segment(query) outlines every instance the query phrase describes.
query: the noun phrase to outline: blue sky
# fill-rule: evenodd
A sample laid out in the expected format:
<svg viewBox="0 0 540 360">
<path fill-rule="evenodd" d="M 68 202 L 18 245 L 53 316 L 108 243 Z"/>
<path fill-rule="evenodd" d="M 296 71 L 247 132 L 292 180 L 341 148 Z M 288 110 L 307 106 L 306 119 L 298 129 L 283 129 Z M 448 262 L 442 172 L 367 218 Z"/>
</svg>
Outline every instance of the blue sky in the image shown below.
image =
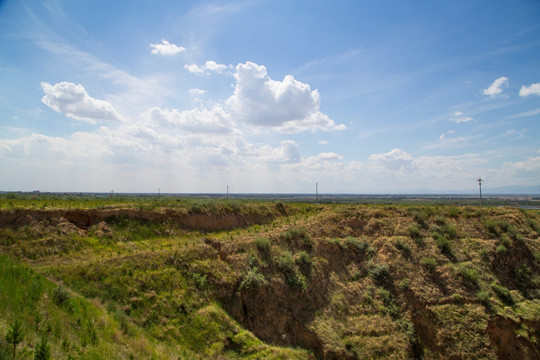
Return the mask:
<svg viewBox="0 0 540 360">
<path fill-rule="evenodd" d="M 322 193 L 392 193 L 477 190 L 476 178 L 483 177 L 486 189 L 507 185 L 540 185 L 540 5 L 538 1 L 154 1 L 33 1 L 9 0 L 0 2 L 0 190 L 158 192 L 224 192 L 227 184 L 234 193 L 312 192 L 317 181 Z"/>
</svg>

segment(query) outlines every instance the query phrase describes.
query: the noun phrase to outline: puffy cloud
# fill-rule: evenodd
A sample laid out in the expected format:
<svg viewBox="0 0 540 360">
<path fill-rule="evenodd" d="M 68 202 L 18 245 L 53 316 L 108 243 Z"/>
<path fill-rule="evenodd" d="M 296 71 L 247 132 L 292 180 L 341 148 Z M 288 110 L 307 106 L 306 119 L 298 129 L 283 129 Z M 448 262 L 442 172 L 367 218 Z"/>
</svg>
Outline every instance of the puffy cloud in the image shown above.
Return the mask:
<svg viewBox="0 0 540 360">
<path fill-rule="evenodd" d="M 459 111 L 456 111 L 453 115 L 453 117 L 449 120 L 458 123 L 462 123 L 469 122 L 474 120 L 473 118 L 469 116 L 465 116 L 463 112 Z"/>
<path fill-rule="evenodd" d="M 158 44 L 150 44 L 151 49 L 152 47 L 151 53 L 154 54 L 164 56 L 172 56 L 177 54 L 186 50 L 184 47 L 169 43 L 167 40 L 163 39 L 161 44 L 157 43 Z"/>
<path fill-rule="evenodd" d="M 230 68 L 232 67 L 229 65 L 219 64 L 212 60 L 208 61 L 203 65 L 187 64 L 183 67 L 191 73 L 196 74 L 208 74 L 212 72 L 217 73 L 221 73 Z"/>
<path fill-rule="evenodd" d="M 369 160 L 374 164 L 378 166 L 392 170 L 405 169 L 414 167 L 414 158 L 409 154 L 402 150 L 398 148 L 386 153 L 373 154 L 369 156 Z"/>
<path fill-rule="evenodd" d="M 212 109 L 198 108 L 184 111 L 161 109 L 157 107 L 151 108 L 145 115 L 154 122 L 162 126 L 170 128 L 177 128 L 194 133 L 207 133 L 224 134 L 233 132 L 234 125 L 229 114 L 220 106 L 216 105 Z"/>
<path fill-rule="evenodd" d="M 105 121 L 123 121 L 125 120 L 114 108 L 109 102 L 102 100 L 91 98 L 82 85 L 68 82 L 62 82 L 52 85 L 46 82 L 42 82 L 41 86 L 45 94 L 41 101 L 52 109 L 74 119 L 87 122 L 94 123 Z"/>
<path fill-rule="evenodd" d="M 531 156 L 523 161 L 513 162 L 504 162 L 503 166 L 503 170 L 507 171 L 513 176 L 517 177 L 524 178 L 532 176 L 537 180 L 540 173 L 540 156 Z"/>
<path fill-rule="evenodd" d="M 281 143 L 279 148 L 273 148 L 269 146 L 264 146 L 259 149 L 254 151 L 260 154 L 261 158 L 268 162 L 273 163 L 297 163 L 301 161 L 301 158 L 297 143 L 291 140 L 285 140 L 281 142 Z"/>
<path fill-rule="evenodd" d="M 315 156 L 309 157 L 304 162 L 304 166 L 309 169 L 314 170 L 323 169 L 334 170 L 342 166 L 341 160 L 343 160 L 343 156 L 334 152 L 324 152 Z"/>
<path fill-rule="evenodd" d="M 523 97 L 526 97 L 530 95 L 539 95 L 540 97 L 540 83 L 535 83 L 528 86 L 522 86 L 519 92 L 519 95 Z"/>
<path fill-rule="evenodd" d="M 508 78 L 503 76 L 495 80 L 488 88 L 483 90 L 483 94 L 486 95 L 492 96 L 492 97 L 502 92 L 504 88 L 508 86 Z"/>
<path fill-rule="evenodd" d="M 227 101 L 227 105 L 236 118 L 249 125 L 260 127 L 269 127 L 285 133 L 296 133 L 307 130 L 345 130 L 345 125 L 337 125 L 326 115 L 319 111 L 320 103 L 320 97 L 317 90 L 311 90 L 309 85 L 295 80 L 293 76 L 288 75 L 281 81 L 274 81 L 267 74 L 266 68 L 251 62 L 237 65 L 235 76 L 236 82 L 234 94 Z"/>
<path fill-rule="evenodd" d="M 317 143 L 320 145 L 327 145 L 329 144 L 328 140 L 321 140 Z"/>
</svg>

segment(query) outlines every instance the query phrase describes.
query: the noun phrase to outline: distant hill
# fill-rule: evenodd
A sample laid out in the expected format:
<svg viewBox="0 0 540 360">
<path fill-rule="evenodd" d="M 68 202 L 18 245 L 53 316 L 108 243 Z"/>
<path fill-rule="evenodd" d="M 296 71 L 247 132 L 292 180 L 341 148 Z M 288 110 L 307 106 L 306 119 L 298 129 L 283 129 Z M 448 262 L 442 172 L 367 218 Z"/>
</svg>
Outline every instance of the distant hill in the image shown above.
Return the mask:
<svg viewBox="0 0 540 360">
<path fill-rule="evenodd" d="M 490 188 L 485 188 L 484 194 L 507 194 L 540 195 L 540 185 L 534 186 L 508 185 L 510 186 L 505 186 Z"/>
</svg>

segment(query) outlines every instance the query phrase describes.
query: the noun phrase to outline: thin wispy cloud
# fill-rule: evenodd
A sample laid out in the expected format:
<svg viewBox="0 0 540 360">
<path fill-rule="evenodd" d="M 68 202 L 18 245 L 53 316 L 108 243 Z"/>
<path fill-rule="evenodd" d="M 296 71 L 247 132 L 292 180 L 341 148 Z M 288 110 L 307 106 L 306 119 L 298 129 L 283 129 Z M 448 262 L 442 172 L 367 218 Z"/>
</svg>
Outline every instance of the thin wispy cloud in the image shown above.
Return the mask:
<svg viewBox="0 0 540 360">
<path fill-rule="evenodd" d="M 475 120 L 470 116 L 466 116 L 463 112 L 459 111 L 455 111 L 450 119 L 450 120 L 456 123 L 464 123 L 469 122 Z"/>
<path fill-rule="evenodd" d="M 483 90 L 483 94 L 486 95 L 493 97 L 503 92 L 503 90 L 507 87 L 509 82 L 508 78 L 503 76 L 498 78 L 487 88 Z"/>
</svg>

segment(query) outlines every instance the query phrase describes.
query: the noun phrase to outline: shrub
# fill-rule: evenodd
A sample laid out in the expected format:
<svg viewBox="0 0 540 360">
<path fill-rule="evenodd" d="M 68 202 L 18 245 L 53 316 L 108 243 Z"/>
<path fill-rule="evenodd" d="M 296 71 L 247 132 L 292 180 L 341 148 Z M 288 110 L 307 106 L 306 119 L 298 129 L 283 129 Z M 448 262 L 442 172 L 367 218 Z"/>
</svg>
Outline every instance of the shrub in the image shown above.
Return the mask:
<svg viewBox="0 0 540 360">
<path fill-rule="evenodd" d="M 540 235 L 540 222 L 539 222 L 534 219 L 529 218 L 527 219 L 528 225 L 538 234 L 536 235 Z"/>
<path fill-rule="evenodd" d="M 57 306 L 61 306 L 65 304 L 69 301 L 70 297 L 70 294 L 61 284 L 54 289 L 52 294 L 52 298 L 54 302 Z"/>
<path fill-rule="evenodd" d="M 47 341 L 46 337 L 42 336 L 41 338 L 41 342 L 40 343 L 36 345 L 34 353 L 34 360 L 49 360 L 51 355 L 50 354 L 50 347 L 47 343 Z"/>
<path fill-rule="evenodd" d="M 306 278 L 303 274 L 299 272 L 293 271 L 288 274 L 286 278 L 286 281 L 289 286 L 296 290 L 302 291 L 306 291 L 308 283 Z"/>
<path fill-rule="evenodd" d="M 6 342 L 13 346 L 12 356 L 15 358 L 17 345 L 24 339 L 24 334 L 21 328 L 21 324 L 18 320 L 14 320 L 16 321 L 11 325 L 11 327 L 8 331 L 5 338 Z"/>
<path fill-rule="evenodd" d="M 410 280 L 408 278 L 404 278 L 399 282 L 398 286 L 402 291 L 409 290 L 410 288 Z"/>
<path fill-rule="evenodd" d="M 313 263 L 308 253 L 304 251 L 299 251 L 298 256 L 295 261 L 298 266 L 300 270 L 305 276 L 309 276 L 311 272 Z"/>
<path fill-rule="evenodd" d="M 425 267 L 428 271 L 433 272 L 435 271 L 438 265 L 438 263 L 435 258 L 429 257 L 424 257 L 420 260 L 420 264 Z"/>
<path fill-rule="evenodd" d="M 496 253 L 499 255 L 502 255 L 506 253 L 507 252 L 507 248 L 502 244 L 498 245 L 496 249 Z"/>
<path fill-rule="evenodd" d="M 443 254 L 451 260 L 455 260 L 455 257 L 450 243 L 446 236 L 435 232 L 433 235 L 435 241 L 442 254 Z"/>
<path fill-rule="evenodd" d="M 276 262 L 279 269 L 284 272 L 292 272 L 294 269 L 294 259 L 290 251 L 284 251 L 277 257 Z"/>
<path fill-rule="evenodd" d="M 410 258 L 412 255 L 411 249 L 410 248 L 408 244 L 401 239 L 398 239 L 395 244 L 396 248 L 402 252 L 404 257 Z"/>
<path fill-rule="evenodd" d="M 199 289 L 201 289 L 205 288 L 208 283 L 207 276 L 204 274 L 193 273 L 192 277 L 193 277 L 194 282 L 195 286 Z"/>
<path fill-rule="evenodd" d="M 379 295 L 380 296 L 383 302 L 385 310 L 386 313 L 390 315 L 393 319 L 397 318 L 399 314 L 399 310 L 396 304 L 393 296 L 389 291 L 384 288 L 381 287 L 377 289 L 378 296 Z"/>
<path fill-rule="evenodd" d="M 390 274 L 388 264 L 382 264 L 374 266 L 373 265 L 369 271 L 370 276 L 378 283 L 380 284 L 385 282 L 388 278 Z"/>
<path fill-rule="evenodd" d="M 461 262 L 458 266 L 458 273 L 462 278 L 466 280 L 469 285 L 476 287 L 478 287 L 478 283 L 480 277 L 478 273 L 475 269 L 469 268 L 466 264 L 462 263 Z"/>
<path fill-rule="evenodd" d="M 250 289 L 258 288 L 262 286 L 266 283 L 266 280 L 263 274 L 259 272 L 258 268 L 254 267 L 249 270 L 244 276 L 242 281 L 240 285 L 240 290 L 245 289 L 249 290 Z"/>
<path fill-rule="evenodd" d="M 408 226 L 407 230 L 409 235 L 415 242 L 415 243 L 420 246 L 425 244 L 424 243 L 421 231 L 416 224 L 412 224 Z"/>
<path fill-rule="evenodd" d="M 514 273 L 516 281 L 516 284 L 518 288 L 522 293 L 526 294 L 531 282 L 531 270 L 527 265 L 523 264 L 514 269 Z"/>
<path fill-rule="evenodd" d="M 259 252 L 266 257 L 268 257 L 271 253 L 271 244 L 268 238 L 260 237 L 255 240 L 255 242 L 256 246 Z"/>
<path fill-rule="evenodd" d="M 248 264 L 250 268 L 257 267 L 260 265 L 260 261 L 256 254 L 254 253 L 250 253 L 248 257 Z"/>
<path fill-rule="evenodd" d="M 289 229 L 284 233 L 280 235 L 280 238 L 288 243 L 295 244 L 298 246 L 308 249 L 312 249 L 313 245 L 312 241 L 306 229 L 302 227 L 294 227 Z"/>
<path fill-rule="evenodd" d="M 427 223 L 429 215 L 425 210 L 428 210 L 426 209 L 421 209 L 423 210 L 415 209 L 410 209 L 412 210 L 408 211 L 410 215 L 412 215 L 415 222 L 422 228 L 427 229 L 428 227 L 428 223 Z"/>
<path fill-rule="evenodd" d="M 491 282 L 491 287 L 504 304 L 509 305 L 507 306 L 512 306 L 516 303 L 515 302 L 511 294 L 507 288 L 494 282 L 492 284 Z"/>
<path fill-rule="evenodd" d="M 478 291 L 477 294 L 477 296 L 481 304 L 485 306 L 485 307 L 489 312 L 492 309 L 491 302 L 489 295 L 490 294 L 486 291 Z"/>
</svg>

